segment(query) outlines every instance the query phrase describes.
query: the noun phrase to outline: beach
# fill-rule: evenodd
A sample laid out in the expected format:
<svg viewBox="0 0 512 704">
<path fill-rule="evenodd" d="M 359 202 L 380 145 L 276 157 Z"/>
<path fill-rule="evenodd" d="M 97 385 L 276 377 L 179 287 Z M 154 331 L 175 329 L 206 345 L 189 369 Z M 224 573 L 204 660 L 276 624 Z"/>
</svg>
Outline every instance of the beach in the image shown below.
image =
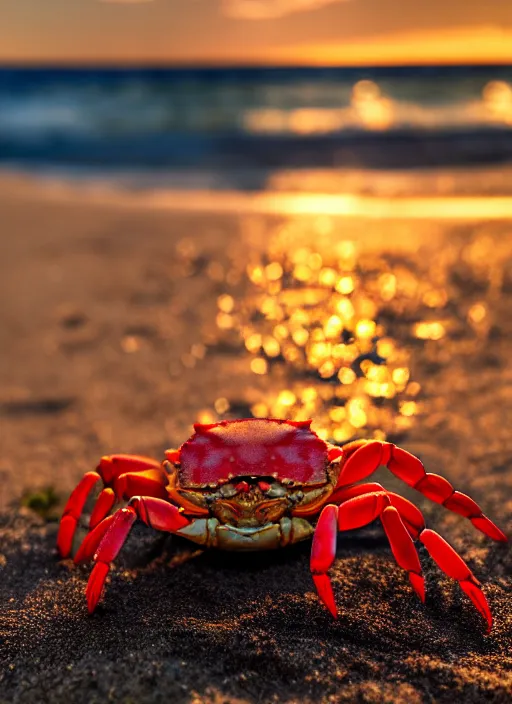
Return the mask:
<svg viewBox="0 0 512 704">
<path fill-rule="evenodd" d="M 340 616 L 335 622 L 317 601 L 309 570 L 309 542 L 283 551 L 245 556 L 211 551 L 199 555 L 186 541 L 156 535 L 145 526 L 136 526 L 112 573 L 103 602 L 93 617 L 87 615 L 84 591 L 89 568 L 58 560 L 55 548 L 56 518 L 68 493 L 105 453 L 124 452 L 159 457 L 188 438 L 194 422 L 286 411 L 300 417 L 315 388 L 318 431 L 341 438 L 384 436 L 420 456 L 429 471 L 444 475 L 460 490 L 470 495 L 505 532 L 511 533 L 512 441 L 512 321 L 512 216 L 504 173 L 476 175 L 465 193 L 440 193 L 439 182 L 420 191 L 430 197 L 420 218 L 414 200 L 417 177 L 385 178 L 371 202 L 352 197 L 344 211 L 307 204 L 294 193 L 239 196 L 113 190 L 4 174 L 0 183 L 0 447 L 0 605 L 0 701 L 230 702 L 506 702 L 512 688 L 511 550 L 507 544 L 492 543 L 462 518 L 434 505 L 381 469 L 376 480 L 414 500 L 434 527 L 460 552 L 482 584 L 496 622 L 488 637 L 482 620 L 453 580 L 446 578 L 420 548 L 427 584 L 427 604 L 420 604 L 392 557 L 379 523 L 341 536 L 332 575 Z M 285 289 L 291 243 L 306 250 L 311 277 L 320 255 L 325 268 L 338 249 L 350 264 L 354 303 L 371 300 L 370 319 L 398 353 L 396 365 L 411 380 L 388 396 L 369 396 L 361 407 L 333 398 L 336 383 L 323 384 L 321 371 L 273 355 L 271 344 L 251 352 L 261 294 L 258 269 L 278 262 Z M 21 505 L 50 487 L 59 499 L 44 517 Z M 493 182 L 499 185 L 488 194 L 474 184 Z M 338 422 L 333 403 L 348 409 Z"/>
</svg>

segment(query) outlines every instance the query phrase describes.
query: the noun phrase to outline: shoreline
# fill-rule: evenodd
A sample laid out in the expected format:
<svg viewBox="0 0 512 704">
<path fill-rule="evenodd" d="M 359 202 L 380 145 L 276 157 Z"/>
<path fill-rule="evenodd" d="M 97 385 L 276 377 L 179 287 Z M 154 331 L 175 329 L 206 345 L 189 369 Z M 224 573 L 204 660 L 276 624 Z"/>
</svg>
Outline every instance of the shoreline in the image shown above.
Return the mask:
<svg viewBox="0 0 512 704">
<path fill-rule="evenodd" d="M 412 173 L 399 170 L 330 172 L 312 170 L 275 173 L 267 189 L 252 191 L 200 187 L 183 189 L 158 185 L 136 186 L 137 181 L 102 177 L 81 179 L 39 174 L 21 170 L 0 170 L 0 198 L 58 204 L 84 204 L 131 210 L 223 215 L 317 216 L 322 215 L 349 219 L 471 222 L 480 220 L 499 221 L 512 219 L 512 168 L 474 170 L 464 182 L 464 193 L 453 193 L 454 185 L 462 174 L 457 168 L 434 172 L 422 169 Z M 495 192 L 479 195 L 477 191 L 483 177 L 495 182 Z M 373 183 L 374 193 L 360 192 L 367 183 Z M 326 190 L 336 188 L 336 183 L 344 190 L 334 193 Z M 321 191 L 299 190 L 309 185 L 311 189 L 324 187 Z"/>
</svg>

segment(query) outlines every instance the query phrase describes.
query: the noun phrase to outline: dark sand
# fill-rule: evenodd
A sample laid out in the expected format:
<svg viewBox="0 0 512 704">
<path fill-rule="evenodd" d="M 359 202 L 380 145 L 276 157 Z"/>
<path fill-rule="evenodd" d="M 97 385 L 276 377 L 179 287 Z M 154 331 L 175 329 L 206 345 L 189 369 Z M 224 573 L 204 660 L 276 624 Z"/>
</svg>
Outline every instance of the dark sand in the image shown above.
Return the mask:
<svg viewBox="0 0 512 704">
<path fill-rule="evenodd" d="M 134 530 L 113 574 L 104 599 L 93 618 L 87 615 L 84 592 L 88 569 L 58 561 L 54 546 L 57 525 L 16 506 L 25 490 L 52 485 L 64 496 L 103 453 L 119 451 L 161 455 L 164 448 L 182 443 L 198 413 L 223 396 L 235 402 L 235 411 L 244 416 L 255 393 L 273 382 L 250 374 L 248 357 L 231 344 L 220 344 L 215 324 L 216 298 L 226 285 L 206 274 L 212 260 L 228 271 L 230 259 L 244 256 L 248 234 L 263 230 L 234 216 L 203 216 L 82 202 L 80 198 L 48 202 L 27 185 L 4 186 L 0 198 L 0 479 L 0 702 L 408 702 L 508 702 L 512 688 L 512 556 L 509 546 L 492 543 L 459 518 L 406 491 L 425 511 L 428 519 L 462 554 L 483 584 L 496 621 L 491 636 L 485 636 L 482 620 L 459 589 L 420 550 L 427 580 L 427 604 L 422 607 L 410 588 L 405 574 L 395 565 L 379 525 L 341 537 L 332 576 L 341 617 L 335 623 L 314 596 L 308 565 L 309 543 L 278 553 L 243 556 L 211 552 L 193 556 L 186 542 L 154 535 L 142 525 Z M 475 299 L 487 302 L 492 320 L 482 340 L 472 340 L 460 330 L 436 346 L 416 345 L 412 375 L 423 387 L 423 412 L 400 443 L 421 456 L 430 471 L 442 473 L 477 502 L 510 535 L 512 510 L 512 247 L 510 223 L 437 227 L 415 223 L 414 228 L 383 222 L 373 244 L 405 243 L 417 261 L 437 261 L 430 248 L 483 244 L 471 266 L 455 256 L 446 284 L 450 297 L 445 314 L 455 319 Z M 343 222 L 343 232 L 372 239 L 367 225 Z M 192 345 L 209 344 L 205 358 L 191 361 Z M 245 284 L 234 277 L 230 285 L 242 296 Z M 378 476 L 397 491 L 399 482 Z"/>
</svg>

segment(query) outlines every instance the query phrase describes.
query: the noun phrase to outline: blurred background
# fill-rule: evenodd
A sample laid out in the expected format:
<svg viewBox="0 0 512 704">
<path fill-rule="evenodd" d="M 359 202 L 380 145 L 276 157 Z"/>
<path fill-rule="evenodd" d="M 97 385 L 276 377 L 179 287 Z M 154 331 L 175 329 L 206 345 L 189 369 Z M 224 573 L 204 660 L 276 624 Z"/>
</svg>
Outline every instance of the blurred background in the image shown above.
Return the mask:
<svg viewBox="0 0 512 704">
<path fill-rule="evenodd" d="M 512 370 L 510 366 L 512 269 L 512 5 L 504 0 L 409 3 L 386 0 L 21 0 L 0 3 L 0 344 L 1 500 L 52 501 L 52 493 L 63 494 L 104 454 L 119 451 L 156 455 L 186 440 L 193 422 L 245 416 L 310 418 L 321 437 L 341 443 L 360 436 L 395 439 L 430 460 L 432 471 L 458 471 L 477 487 L 491 458 L 498 473 L 512 455 Z M 493 506 L 494 481 L 486 487 L 488 505 Z"/>
</svg>

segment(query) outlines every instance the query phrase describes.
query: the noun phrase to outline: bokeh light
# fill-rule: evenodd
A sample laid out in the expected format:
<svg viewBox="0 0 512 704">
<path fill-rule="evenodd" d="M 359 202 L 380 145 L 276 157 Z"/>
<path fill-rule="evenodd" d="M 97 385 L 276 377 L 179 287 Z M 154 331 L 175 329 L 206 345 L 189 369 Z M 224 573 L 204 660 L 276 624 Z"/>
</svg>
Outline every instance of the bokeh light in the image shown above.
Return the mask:
<svg viewBox="0 0 512 704">
<path fill-rule="evenodd" d="M 493 327 L 492 295 L 494 279 L 501 281 L 503 274 L 496 272 L 495 259 L 502 256 L 483 231 L 470 240 L 460 239 L 421 266 L 417 256 L 363 249 L 355 239 L 344 239 L 338 231 L 336 221 L 323 215 L 312 219 L 292 218 L 266 231 L 254 219 L 244 221 L 240 247 L 229 253 L 231 263 L 209 262 L 208 271 L 222 271 L 217 306 L 215 345 L 227 345 L 250 373 L 252 381 L 240 389 L 238 397 L 219 397 L 211 409 L 203 409 L 201 416 L 212 421 L 243 416 L 289 418 L 296 420 L 313 419 L 315 430 L 323 437 L 339 444 L 360 437 L 398 439 L 426 412 L 425 386 L 415 379 L 415 365 L 425 366 L 417 376 L 424 378 L 428 366 L 450 365 L 456 356 L 472 355 L 486 346 Z M 243 241 L 258 242 L 264 232 L 264 246 L 254 247 L 248 257 Z M 184 268 L 193 268 L 194 255 L 186 250 Z M 196 360 L 205 355 L 204 345 L 189 353 Z"/>
</svg>

